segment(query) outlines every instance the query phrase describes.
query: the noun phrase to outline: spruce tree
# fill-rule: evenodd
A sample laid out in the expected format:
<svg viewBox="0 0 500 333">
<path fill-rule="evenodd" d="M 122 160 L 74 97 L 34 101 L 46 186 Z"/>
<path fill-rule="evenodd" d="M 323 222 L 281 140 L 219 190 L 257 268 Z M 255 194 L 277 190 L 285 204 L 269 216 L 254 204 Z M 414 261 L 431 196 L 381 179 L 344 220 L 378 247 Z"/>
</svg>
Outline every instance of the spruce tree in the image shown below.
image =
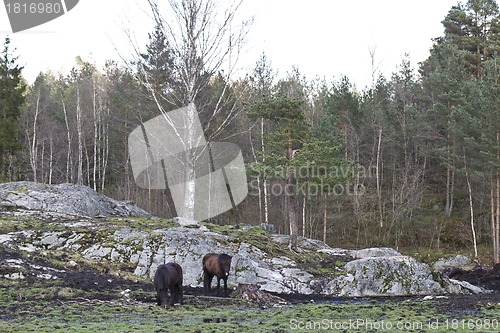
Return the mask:
<svg viewBox="0 0 500 333">
<path fill-rule="evenodd" d="M 26 86 L 22 77 L 21 72 L 23 68 L 17 64 L 18 57 L 12 56 L 10 46 L 10 39 L 7 37 L 4 42 L 4 47 L 1 54 L 0 65 L 0 179 L 13 179 L 11 159 L 21 147 L 19 133 L 19 120 L 22 108 L 25 98 L 24 94 Z"/>
</svg>

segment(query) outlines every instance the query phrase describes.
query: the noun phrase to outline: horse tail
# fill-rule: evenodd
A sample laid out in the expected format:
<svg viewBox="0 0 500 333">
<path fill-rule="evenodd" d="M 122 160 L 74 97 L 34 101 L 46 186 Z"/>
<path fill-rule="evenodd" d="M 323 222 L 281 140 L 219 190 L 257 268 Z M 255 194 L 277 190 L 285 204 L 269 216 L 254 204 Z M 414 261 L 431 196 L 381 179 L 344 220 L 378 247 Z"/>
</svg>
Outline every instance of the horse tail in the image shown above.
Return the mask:
<svg viewBox="0 0 500 333">
<path fill-rule="evenodd" d="M 182 267 L 178 264 L 176 262 L 175 266 L 179 274 L 180 281 L 179 282 L 182 287 L 183 281 L 183 272 Z"/>
<path fill-rule="evenodd" d="M 161 265 L 156 272 L 154 278 L 154 284 L 157 290 L 166 290 L 168 286 L 165 285 L 165 278 L 164 280 L 163 275 L 161 272 L 166 269 L 166 266 L 165 265 Z"/>
</svg>

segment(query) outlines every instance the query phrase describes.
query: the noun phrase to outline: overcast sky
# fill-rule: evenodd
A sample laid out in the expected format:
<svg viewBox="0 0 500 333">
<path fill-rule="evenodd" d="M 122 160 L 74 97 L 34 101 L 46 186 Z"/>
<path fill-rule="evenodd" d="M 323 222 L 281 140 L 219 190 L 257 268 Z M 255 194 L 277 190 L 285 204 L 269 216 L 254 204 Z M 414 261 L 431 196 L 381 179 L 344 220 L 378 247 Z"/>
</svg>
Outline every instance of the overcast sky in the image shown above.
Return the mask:
<svg viewBox="0 0 500 333">
<path fill-rule="evenodd" d="M 360 89 L 371 83 L 371 69 L 370 48 L 376 49 L 376 60 L 382 74 L 388 76 L 394 71 L 405 53 L 409 53 L 413 66 L 427 57 L 433 38 L 443 35 L 441 22 L 450 9 L 459 0 L 246 0 L 242 13 L 245 17 L 255 16 L 255 20 L 248 37 L 247 44 L 239 63 L 241 73 L 250 72 L 261 53 L 265 52 L 280 76 L 284 76 L 294 65 L 311 80 L 316 76 L 325 77 L 328 81 L 346 74 Z M 147 45 L 147 33 L 153 29 L 153 23 L 146 13 L 145 0 L 80 0 L 77 6 L 66 14 L 50 22 L 23 32 L 12 34 L 5 8 L 0 8 L 0 39 L 9 36 L 20 57 L 19 62 L 25 66 L 24 75 L 29 82 L 33 81 L 40 71 L 68 72 L 75 63 L 75 57 L 79 55 L 85 60 L 95 62 L 100 68 L 107 59 L 119 60 L 121 56 L 130 56 L 130 44 L 124 31 L 130 28 L 140 46 Z"/>
</svg>

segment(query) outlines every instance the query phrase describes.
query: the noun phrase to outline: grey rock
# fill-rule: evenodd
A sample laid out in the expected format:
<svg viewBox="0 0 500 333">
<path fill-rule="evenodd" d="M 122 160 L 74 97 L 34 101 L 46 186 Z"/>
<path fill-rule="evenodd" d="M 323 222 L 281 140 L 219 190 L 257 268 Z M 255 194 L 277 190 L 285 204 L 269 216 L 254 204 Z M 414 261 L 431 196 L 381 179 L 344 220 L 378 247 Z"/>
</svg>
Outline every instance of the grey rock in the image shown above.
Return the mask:
<svg viewBox="0 0 500 333">
<path fill-rule="evenodd" d="M 477 262 L 463 255 L 455 255 L 447 257 L 438 259 L 437 261 L 433 263 L 432 268 L 434 270 L 445 274 L 449 274 L 452 270 L 456 269 L 460 269 L 466 271 L 470 271 L 480 265 Z"/>
<path fill-rule="evenodd" d="M 365 248 L 367 249 L 355 250 L 357 251 L 352 251 L 350 255 L 355 258 L 361 259 L 375 257 L 386 257 L 401 256 L 401 254 L 395 250 L 391 248 Z"/>
<path fill-rule="evenodd" d="M 298 237 L 297 240 L 298 247 L 305 250 L 316 251 L 317 251 L 325 249 L 329 249 L 329 246 L 324 243 L 324 242 L 317 240 L 307 238 L 303 237 Z M 272 234 L 271 237 L 272 241 L 277 243 L 284 244 L 288 244 L 289 242 L 290 237 L 288 235 L 276 234 Z"/>
<path fill-rule="evenodd" d="M 274 234 L 275 232 L 276 234 L 276 229 L 274 225 L 275 224 L 265 223 L 261 223 L 260 225 L 262 229 L 263 229 L 269 232 Z"/>
<path fill-rule="evenodd" d="M 490 291 L 481 287 L 475 286 L 466 281 L 462 281 L 451 279 L 450 278 L 450 283 L 453 284 L 458 285 L 458 290 L 454 293 L 464 293 L 464 289 L 470 291 L 470 293 L 475 294 L 480 294 L 492 292 Z"/>
<path fill-rule="evenodd" d="M 417 262 L 415 259 L 405 256 L 395 256 L 391 257 L 372 257 L 356 260 L 349 262 L 345 265 L 345 275 L 339 277 L 330 282 L 327 286 L 326 294 L 336 294 L 342 296 L 364 296 L 387 295 L 423 295 L 444 293 L 445 291 L 440 284 L 433 280 L 429 267 L 425 264 Z"/>
<path fill-rule="evenodd" d="M 100 217 L 119 216 L 150 216 L 152 215 L 130 202 L 115 200 L 99 193 L 86 186 L 70 184 L 49 185 L 32 182 L 14 182 L 0 184 L 0 209 L 28 213 L 35 211 L 41 213 L 50 213 L 56 216 Z"/>
<path fill-rule="evenodd" d="M 356 251 L 351 250 L 336 248 L 330 248 L 326 247 L 328 248 L 324 248 L 317 250 L 317 252 L 322 253 L 328 254 L 332 256 L 341 257 L 349 257 L 353 258 L 353 253 Z"/>
</svg>

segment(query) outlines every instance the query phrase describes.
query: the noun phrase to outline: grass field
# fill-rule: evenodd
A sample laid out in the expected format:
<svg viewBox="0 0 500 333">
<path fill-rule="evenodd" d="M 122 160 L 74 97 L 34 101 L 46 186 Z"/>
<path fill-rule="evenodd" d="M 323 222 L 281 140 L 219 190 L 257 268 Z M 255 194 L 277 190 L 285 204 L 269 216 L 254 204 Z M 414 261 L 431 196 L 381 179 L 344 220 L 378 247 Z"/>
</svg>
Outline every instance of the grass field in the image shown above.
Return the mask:
<svg viewBox="0 0 500 333">
<path fill-rule="evenodd" d="M 284 332 L 500 332 L 500 307 L 498 294 L 453 296 L 426 300 L 422 297 L 404 298 L 318 299 L 303 297 L 286 305 L 263 307 L 235 298 L 229 299 L 186 295 L 184 304 L 165 309 L 156 306 L 151 290 L 141 290 L 124 295 L 117 290 L 105 294 L 97 293 L 95 298 L 87 292 L 82 296 L 74 297 L 78 291 L 55 287 L 51 281 L 46 281 L 45 289 L 39 283 L 31 288 L 24 281 L 5 284 L 5 278 L 0 287 L 0 332 L 74 333 L 87 332 L 174 332 L 196 333 L 201 332 L 249 332 L 253 333 Z"/>
</svg>

